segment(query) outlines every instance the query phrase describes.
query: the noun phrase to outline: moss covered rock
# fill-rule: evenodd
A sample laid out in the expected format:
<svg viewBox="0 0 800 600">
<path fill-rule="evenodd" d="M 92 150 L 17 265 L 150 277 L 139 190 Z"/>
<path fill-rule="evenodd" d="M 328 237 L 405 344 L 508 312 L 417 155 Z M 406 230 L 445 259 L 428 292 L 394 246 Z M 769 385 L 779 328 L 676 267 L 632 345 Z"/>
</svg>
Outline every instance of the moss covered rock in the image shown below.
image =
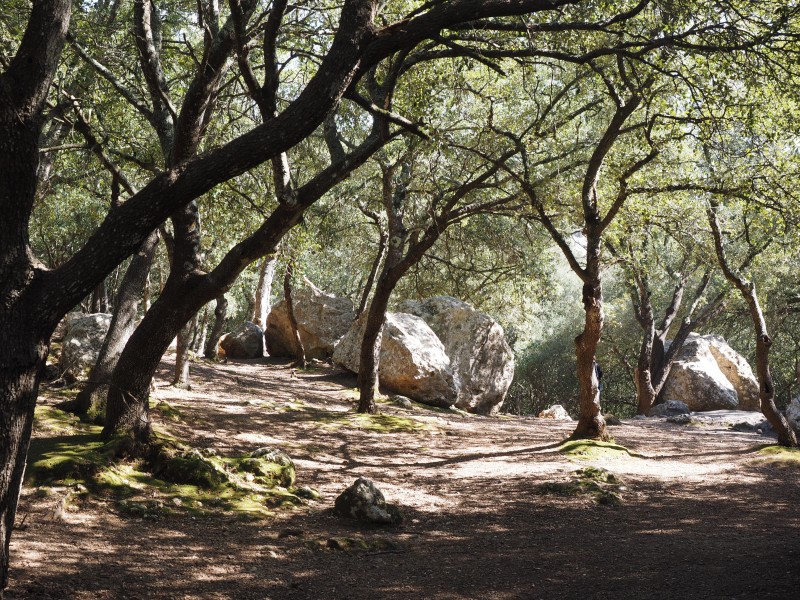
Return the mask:
<svg viewBox="0 0 800 600">
<path fill-rule="evenodd" d="M 274 461 L 264 457 L 249 457 L 239 460 L 237 467 L 238 471 L 253 474 L 256 482 L 262 485 L 271 486 L 277 485 L 288 488 L 294 485 L 296 477 L 294 465 L 290 458 L 288 461 Z"/>
<path fill-rule="evenodd" d="M 181 452 L 171 455 L 170 449 L 163 449 L 153 467 L 153 475 L 169 482 L 192 485 L 208 489 L 215 488 L 228 482 L 229 478 L 224 469 L 211 458 L 205 456 L 196 449 Z"/>
</svg>

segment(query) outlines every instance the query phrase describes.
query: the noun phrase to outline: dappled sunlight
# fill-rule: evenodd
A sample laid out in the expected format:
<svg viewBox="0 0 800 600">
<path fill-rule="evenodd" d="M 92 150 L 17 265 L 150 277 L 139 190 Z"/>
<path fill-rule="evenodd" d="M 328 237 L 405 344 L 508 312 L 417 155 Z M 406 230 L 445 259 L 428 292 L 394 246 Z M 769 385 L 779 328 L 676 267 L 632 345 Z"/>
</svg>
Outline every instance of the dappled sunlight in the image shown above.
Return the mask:
<svg viewBox="0 0 800 600">
<path fill-rule="evenodd" d="M 41 590 L 80 600 L 128 597 L 317 599 L 322 598 L 403 598 L 504 599 L 584 597 L 589 588 L 594 598 L 671 598 L 686 572 L 694 573 L 698 588 L 681 593 L 686 598 L 734 597 L 790 597 L 800 583 L 800 573 L 784 568 L 785 561 L 800 558 L 800 517 L 795 509 L 800 472 L 792 463 L 759 463 L 761 436 L 709 427 L 688 428 L 651 420 L 633 420 L 612 428 L 614 453 L 567 454 L 562 450 L 575 424 L 530 418 L 476 417 L 419 408 L 409 411 L 382 402 L 379 417 L 354 415 L 350 376 L 332 369 L 293 373 L 287 365 L 255 361 L 240 364 L 204 365 L 194 375 L 209 392 L 190 394 L 159 384 L 153 400 L 165 400 L 176 412 L 152 410 L 158 426 L 196 446 L 212 448 L 223 456 L 241 456 L 261 447 L 281 448 L 294 459 L 298 484 L 318 489 L 323 498 L 252 522 L 220 511 L 212 514 L 173 513 L 145 519 L 117 512 L 112 501 L 62 502 L 72 491 L 60 487 L 48 497 L 26 488 L 12 546 L 12 584 L 8 598 L 36 597 Z M 393 529 L 362 527 L 336 517 L 331 509 L 336 496 L 359 476 L 373 479 L 389 502 L 399 506 L 405 521 Z M 169 378 L 169 362 L 160 371 Z"/>
</svg>

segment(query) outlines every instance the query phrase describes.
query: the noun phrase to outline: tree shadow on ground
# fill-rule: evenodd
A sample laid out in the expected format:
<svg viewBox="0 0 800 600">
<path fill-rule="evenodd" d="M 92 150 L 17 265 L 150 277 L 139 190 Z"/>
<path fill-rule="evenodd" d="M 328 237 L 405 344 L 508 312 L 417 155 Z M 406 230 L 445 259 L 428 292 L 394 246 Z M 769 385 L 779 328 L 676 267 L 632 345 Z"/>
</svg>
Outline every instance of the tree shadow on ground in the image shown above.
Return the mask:
<svg viewBox="0 0 800 600">
<path fill-rule="evenodd" d="M 225 517 L 169 516 L 157 521 L 126 517 L 100 505 L 59 518 L 50 513 L 61 499 L 23 498 L 24 529 L 13 536 L 10 598 L 157 598 L 386 599 L 670 598 L 791 598 L 800 584 L 800 517 L 796 509 L 800 479 L 799 470 L 746 462 L 759 436 L 643 424 L 612 429 L 620 443 L 646 456 L 625 464 L 660 468 L 659 474 L 623 474 L 617 489 L 622 501 L 616 506 L 599 505 L 590 494 L 558 495 L 544 493 L 542 483 L 564 481 L 590 463 L 570 460 L 554 451 L 574 425 L 522 419 L 510 421 L 384 407 L 390 425 L 375 430 L 352 418 L 353 401 L 344 395 L 348 384 L 307 379 L 284 365 L 249 364 L 209 366 L 196 372 L 199 391 L 191 394 L 158 388 L 185 416 L 170 428 L 196 444 L 206 443 L 227 453 L 246 452 L 270 442 L 288 450 L 298 465 L 298 485 L 318 484 L 326 495 L 323 501 L 279 515 L 274 521 L 247 522 Z M 375 478 L 390 502 L 403 502 L 404 524 L 392 529 L 364 528 L 336 517 L 330 509 L 336 494 L 360 475 Z M 678 457 L 697 469 L 689 476 L 665 471 Z M 405 431 L 400 425 L 410 414 L 421 428 Z M 720 461 L 731 461 L 732 469 L 710 472 Z M 613 471 L 613 458 L 603 465 Z"/>
<path fill-rule="evenodd" d="M 495 498 L 491 504 L 427 511 L 404 508 L 405 523 L 397 528 L 365 528 L 343 520 L 327 510 L 299 514 L 280 523 L 246 523 L 223 518 L 193 519 L 173 517 L 162 521 L 110 520 L 92 527 L 54 522 L 40 525 L 76 541 L 73 548 L 51 554 L 48 575 L 38 576 L 30 564 L 21 580 L 17 568 L 7 598 L 202 598 L 266 598 L 285 599 L 340 598 L 791 598 L 800 582 L 796 561 L 800 555 L 800 521 L 794 506 L 797 477 L 788 486 L 763 470 L 754 470 L 753 484 L 667 492 L 658 482 L 640 482 L 620 507 L 599 506 L 584 498 L 554 498 L 532 494 L 529 480 L 519 479 L 487 485 L 485 481 L 465 482 L 466 486 L 482 486 L 484 493 L 475 501 Z M 121 529 L 137 530 L 139 543 L 130 546 L 112 541 L 129 538 Z M 110 540 L 99 554 L 91 550 L 94 535 Z"/>
</svg>

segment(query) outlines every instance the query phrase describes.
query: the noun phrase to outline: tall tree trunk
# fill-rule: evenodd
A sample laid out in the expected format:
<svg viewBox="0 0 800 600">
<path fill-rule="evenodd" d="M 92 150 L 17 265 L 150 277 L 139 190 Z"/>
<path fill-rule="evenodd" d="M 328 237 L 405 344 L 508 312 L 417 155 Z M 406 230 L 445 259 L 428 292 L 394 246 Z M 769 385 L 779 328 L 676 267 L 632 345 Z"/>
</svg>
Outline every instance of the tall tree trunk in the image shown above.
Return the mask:
<svg viewBox="0 0 800 600">
<path fill-rule="evenodd" d="M 217 349 L 219 344 L 219 340 L 223 333 L 227 319 L 227 311 L 228 301 L 223 293 L 216 298 L 216 303 L 214 313 L 214 323 L 206 343 L 204 351 L 204 356 L 209 359 L 215 359 L 217 356 Z"/>
<path fill-rule="evenodd" d="M 105 402 L 112 373 L 122 351 L 135 328 L 139 303 L 158 245 L 159 237 L 158 232 L 152 232 L 131 260 L 117 294 L 117 300 L 111 323 L 88 382 L 82 391 L 76 396 L 76 412 L 87 415 L 91 420 L 102 422 L 105 414 Z"/>
<path fill-rule="evenodd" d="M 657 396 L 656 391 L 653 385 L 651 363 L 652 355 L 653 337 L 646 335 L 643 340 L 635 373 L 635 386 L 637 401 L 637 414 L 642 415 L 648 415 L 650 410 L 656 402 Z"/>
<path fill-rule="evenodd" d="M 204 350 L 206 340 L 208 332 L 209 313 L 208 304 L 202 310 L 198 325 L 195 329 L 195 333 L 191 345 L 191 349 L 196 355 L 200 355 L 202 350 Z"/>
<path fill-rule="evenodd" d="M 290 260 L 287 264 L 283 282 L 284 298 L 285 301 L 298 363 L 301 367 L 305 368 L 306 362 L 305 351 L 302 343 L 294 310 L 294 306 L 292 294 L 293 261 Z"/>
<path fill-rule="evenodd" d="M 10 541 L 24 472 L 41 372 L 45 364 L 50 336 L 61 315 L 52 314 L 60 310 L 43 304 L 42 269 L 30 247 L 29 224 L 38 182 L 39 142 L 42 131 L 43 112 L 53 77 L 58 65 L 71 14 L 71 2 L 67 0 L 43 0 L 33 4 L 25 34 L 11 61 L 0 74 L 0 223 L 0 363 L 0 596 L 7 585 Z M 84 288 L 77 291 L 84 296 Z"/>
<path fill-rule="evenodd" d="M 21 312 L 13 310 L 4 313 L 0 321 L 0 338 L 6 341 L 0 346 L 0 415 L 0 598 L 7 583 L 9 560 L 9 546 L 26 462 L 41 369 L 45 363 L 48 347 L 46 337 L 35 338 L 24 324 L 30 321 L 9 322 L 8 317 Z"/>
<path fill-rule="evenodd" d="M 358 309 L 356 313 L 356 318 L 363 314 L 368 305 L 369 297 L 371 291 L 385 255 L 386 253 L 389 236 L 388 231 L 380 227 L 380 221 L 378 218 L 378 225 L 380 229 L 379 234 L 379 242 L 378 249 L 367 280 L 364 287 Z"/>
<path fill-rule="evenodd" d="M 598 274 L 592 284 L 583 284 L 583 301 L 585 313 L 584 329 L 575 339 L 577 366 L 577 374 L 579 385 L 579 402 L 580 412 L 578 424 L 572 435 L 574 439 L 588 438 L 606 440 L 610 439 L 604 419 L 601 413 L 599 383 L 595 368 L 596 353 L 602 332 L 604 318 L 602 290 Z"/>
<path fill-rule="evenodd" d="M 394 287 L 384 273 L 379 281 L 367 314 L 365 326 L 361 344 L 358 378 L 359 398 L 358 413 L 376 414 L 378 410 L 375 401 L 375 396 L 378 390 L 379 380 L 380 354 L 384 323 L 389 300 Z"/>
<path fill-rule="evenodd" d="M 90 310 L 91 313 L 108 313 L 108 299 L 106 283 L 105 280 L 95 288 L 92 294 Z"/>
<path fill-rule="evenodd" d="M 194 318 L 188 323 L 178 332 L 177 339 L 176 353 L 174 374 L 172 384 L 175 387 L 187 390 L 191 389 L 189 373 L 190 365 L 190 348 L 192 335 L 197 326 L 197 321 L 198 317 L 196 313 Z"/>
<path fill-rule="evenodd" d="M 262 329 L 266 329 L 266 321 L 271 305 L 271 299 L 272 287 L 277 264 L 277 252 L 263 258 L 259 271 L 259 279 L 256 291 L 252 321 Z"/>
<path fill-rule="evenodd" d="M 408 239 L 408 232 L 404 223 L 404 211 L 407 199 L 410 176 L 410 167 L 407 161 L 390 165 L 381 165 L 382 175 L 382 201 L 387 218 L 387 229 L 386 255 L 368 312 L 361 344 L 358 379 L 359 395 L 358 413 L 374 414 L 378 412 L 375 399 L 379 383 L 380 353 L 385 316 L 391 295 L 401 277 L 410 268 L 411 263 L 402 263 Z M 377 215 L 373 215 L 373 220 L 381 227 L 380 220 Z M 373 271 L 379 262 L 377 259 L 373 265 Z"/>
</svg>

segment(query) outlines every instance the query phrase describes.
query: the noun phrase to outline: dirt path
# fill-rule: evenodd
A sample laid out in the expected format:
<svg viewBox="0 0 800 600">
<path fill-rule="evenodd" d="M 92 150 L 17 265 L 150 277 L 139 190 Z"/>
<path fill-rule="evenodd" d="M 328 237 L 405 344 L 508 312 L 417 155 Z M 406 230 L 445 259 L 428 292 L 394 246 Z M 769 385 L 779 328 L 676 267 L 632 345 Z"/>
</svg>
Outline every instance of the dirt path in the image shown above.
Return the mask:
<svg viewBox="0 0 800 600">
<path fill-rule="evenodd" d="M 155 522 L 123 516 L 99 501 L 77 512 L 61 512 L 61 498 L 25 489 L 13 541 L 10 598 L 146 598 L 315 599 L 736 598 L 796 598 L 800 587 L 800 468 L 759 462 L 753 448 L 766 441 L 762 436 L 714 427 L 685 427 L 647 420 L 627 422 L 612 429 L 617 442 L 635 453 L 581 460 L 563 455 L 556 448 L 573 426 L 539 419 L 490 418 L 381 406 L 388 418 L 369 421 L 352 415 L 355 380 L 328 368 L 300 374 L 281 364 L 242 363 L 196 367 L 194 391 L 182 393 L 167 386 L 165 370 L 153 395 L 178 407 L 184 419 L 166 425 L 183 438 L 227 455 L 275 445 L 295 459 L 299 485 L 313 485 L 325 498 L 266 521 L 248 522 L 226 517 L 169 517 Z M 330 511 L 334 498 L 360 475 L 374 479 L 391 503 L 401 504 L 406 521 L 397 529 L 364 529 L 343 522 Z M 599 504 L 593 495 L 563 493 L 580 478 L 575 472 L 588 466 L 602 467 L 620 480 L 606 487 L 620 503 Z"/>
</svg>

